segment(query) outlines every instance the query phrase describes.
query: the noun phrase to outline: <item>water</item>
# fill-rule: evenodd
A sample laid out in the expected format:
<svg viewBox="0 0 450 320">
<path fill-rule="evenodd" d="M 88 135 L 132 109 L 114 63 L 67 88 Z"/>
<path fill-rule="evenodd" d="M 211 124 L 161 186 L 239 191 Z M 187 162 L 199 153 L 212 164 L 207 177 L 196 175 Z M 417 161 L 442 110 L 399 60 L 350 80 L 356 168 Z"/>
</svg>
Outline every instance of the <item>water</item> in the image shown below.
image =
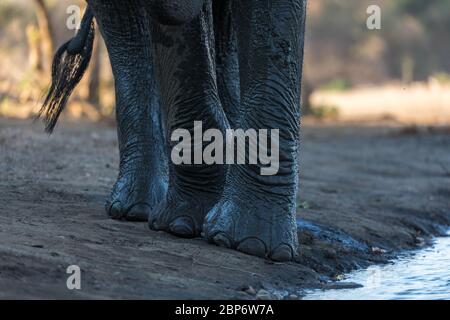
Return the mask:
<svg viewBox="0 0 450 320">
<path fill-rule="evenodd" d="M 365 287 L 354 289 L 330 290 L 325 291 L 319 290 L 308 292 L 304 299 L 309 300 L 395 300 L 439 300 L 441 299 L 450 300 L 450 230 L 447 237 L 437 238 L 432 247 L 422 249 L 412 254 L 406 254 L 397 259 L 390 264 L 378 266 L 372 266 L 367 269 L 353 272 L 347 276 L 343 282 L 354 282 L 362 285 Z"/>
</svg>

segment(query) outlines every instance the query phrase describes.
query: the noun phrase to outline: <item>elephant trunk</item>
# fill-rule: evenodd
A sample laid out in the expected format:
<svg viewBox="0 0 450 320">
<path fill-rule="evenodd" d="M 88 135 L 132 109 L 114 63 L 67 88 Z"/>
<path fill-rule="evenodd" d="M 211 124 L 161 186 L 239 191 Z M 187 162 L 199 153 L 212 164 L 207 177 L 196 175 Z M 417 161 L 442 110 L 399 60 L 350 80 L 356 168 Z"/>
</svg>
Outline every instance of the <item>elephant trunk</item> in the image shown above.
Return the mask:
<svg viewBox="0 0 450 320">
<path fill-rule="evenodd" d="M 204 0 L 151 0 L 151 13 L 152 17 L 156 19 L 160 23 L 164 25 L 178 25 L 183 24 L 189 22 L 195 18 L 200 12 L 204 4 Z"/>
</svg>

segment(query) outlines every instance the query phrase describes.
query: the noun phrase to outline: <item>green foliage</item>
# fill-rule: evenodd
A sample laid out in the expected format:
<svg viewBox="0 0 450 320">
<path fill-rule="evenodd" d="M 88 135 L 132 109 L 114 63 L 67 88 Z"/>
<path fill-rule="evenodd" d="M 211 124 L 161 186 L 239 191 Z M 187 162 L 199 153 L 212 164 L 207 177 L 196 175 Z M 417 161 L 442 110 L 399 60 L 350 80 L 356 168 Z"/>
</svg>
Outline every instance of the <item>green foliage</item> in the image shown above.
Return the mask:
<svg viewBox="0 0 450 320">
<path fill-rule="evenodd" d="M 310 115 L 318 119 L 334 119 L 338 118 L 339 114 L 338 108 L 334 106 L 327 106 L 323 105 L 325 106 L 315 106 L 311 108 Z"/>
<path fill-rule="evenodd" d="M 349 81 L 345 79 L 341 78 L 337 78 L 337 79 L 332 80 L 320 86 L 321 91 L 322 90 L 329 91 L 346 91 L 350 89 L 351 87 L 351 85 Z"/>
<path fill-rule="evenodd" d="M 449 85 L 450 83 L 450 74 L 448 73 L 442 72 L 438 72 L 431 77 L 435 79 L 440 83 L 442 84 Z"/>
</svg>

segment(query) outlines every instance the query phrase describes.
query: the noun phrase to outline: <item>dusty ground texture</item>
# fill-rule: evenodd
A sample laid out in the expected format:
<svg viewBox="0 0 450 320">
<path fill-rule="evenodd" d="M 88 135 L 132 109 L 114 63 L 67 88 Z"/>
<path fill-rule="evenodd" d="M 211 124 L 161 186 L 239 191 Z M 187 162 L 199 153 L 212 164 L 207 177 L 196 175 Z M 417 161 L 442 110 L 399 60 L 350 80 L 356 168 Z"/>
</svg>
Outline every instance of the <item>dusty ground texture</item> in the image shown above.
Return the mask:
<svg viewBox="0 0 450 320">
<path fill-rule="evenodd" d="M 256 291 L 263 288 L 281 294 L 296 293 L 301 295 L 302 289 L 322 286 L 344 272 L 376 262 L 384 262 L 400 250 L 424 245 L 431 235 L 441 234 L 450 223 L 450 129 L 429 129 L 311 124 L 303 126 L 301 190 L 298 200 L 300 255 L 296 263 L 276 264 L 210 245 L 200 239 L 184 240 L 162 233 L 149 231 L 145 223 L 128 223 L 109 220 L 105 215 L 103 203 L 114 181 L 117 169 L 117 144 L 114 128 L 100 124 L 62 124 L 51 138 L 42 132 L 42 126 L 26 121 L 0 119 L 0 298 L 121 298 L 254 299 L 254 295 L 243 290 L 251 285 Z M 66 287 L 66 268 L 74 263 L 82 268 L 82 291 L 69 291 Z"/>
</svg>

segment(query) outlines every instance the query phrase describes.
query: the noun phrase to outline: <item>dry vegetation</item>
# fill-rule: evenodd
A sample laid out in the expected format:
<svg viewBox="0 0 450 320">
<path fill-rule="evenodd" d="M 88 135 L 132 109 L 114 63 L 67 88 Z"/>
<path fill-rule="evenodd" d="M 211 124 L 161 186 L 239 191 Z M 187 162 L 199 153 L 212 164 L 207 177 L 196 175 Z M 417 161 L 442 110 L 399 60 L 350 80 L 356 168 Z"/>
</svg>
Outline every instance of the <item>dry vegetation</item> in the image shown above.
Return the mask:
<svg viewBox="0 0 450 320">
<path fill-rule="evenodd" d="M 388 84 L 381 86 L 362 87 L 344 91 L 316 91 L 311 98 L 311 103 L 313 107 L 313 111 L 318 115 L 342 121 L 381 121 L 390 120 L 404 124 L 431 125 L 446 125 L 450 124 L 450 84 L 442 84 L 435 80 L 433 80 L 428 83 L 414 83 L 409 85 L 395 84 Z"/>
<path fill-rule="evenodd" d="M 449 123 L 450 67 L 449 53 L 450 7 L 448 0 L 394 0 L 356 0 L 340 1 L 310 0 L 306 52 L 304 84 L 303 88 L 305 112 L 320 118 L 328 118 L 346 120 L 363 120 L 394 119 L 401 122 L 422 124 Z M 0 4 L 0 116 L 18 118 L 30 118 L 36 113 L 48 87 L 52 51 L 73 35 L 73 31 L 66 28 L 67 6 L 75 4 L 84 7 L 86 2 L 79 0 L 3 0 Z M 105 47 L 99 36 L 91 68 L 72 99 L 65 117 L 85 118 L 95 121 L 113 115 L 114 103 L 113 81 Z M 378 4 L 382 10 L 382 30 L 371 31 L 366 28 L 367 5 Z"/>
</svg>

